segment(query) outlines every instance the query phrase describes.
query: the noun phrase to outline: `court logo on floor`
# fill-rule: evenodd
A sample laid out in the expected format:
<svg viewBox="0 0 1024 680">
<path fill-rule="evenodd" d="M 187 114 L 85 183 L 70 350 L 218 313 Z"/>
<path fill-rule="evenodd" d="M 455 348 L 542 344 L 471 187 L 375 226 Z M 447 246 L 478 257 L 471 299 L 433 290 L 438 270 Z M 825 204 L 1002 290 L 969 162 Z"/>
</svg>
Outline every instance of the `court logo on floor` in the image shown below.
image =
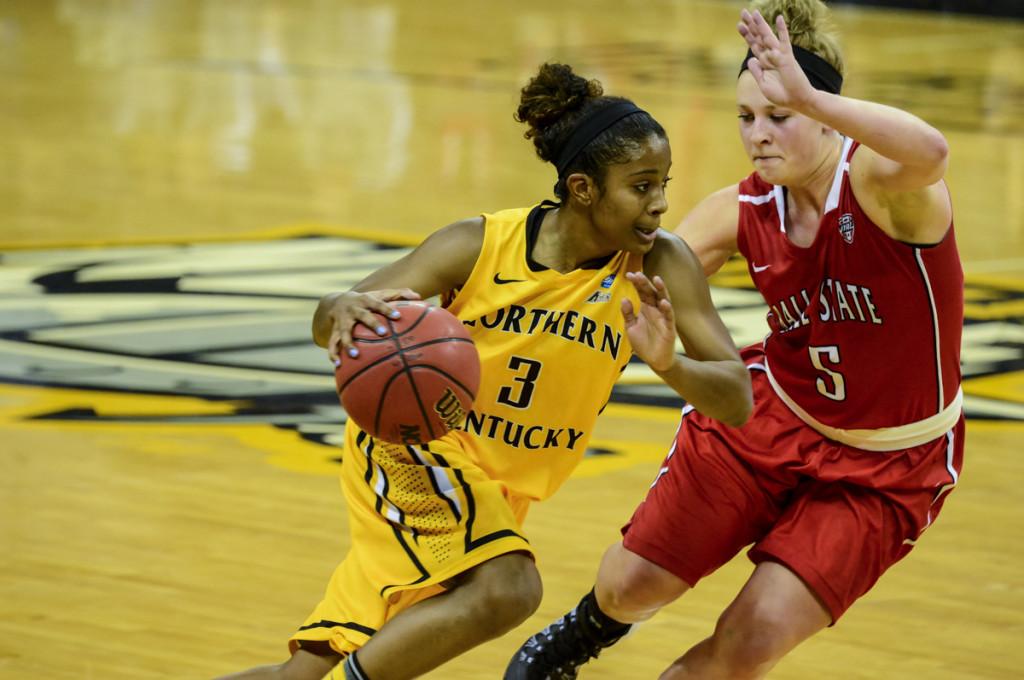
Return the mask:
<svg viewBox="0 0 1024 680">
<path fill-rule="evenodd" d="M 291 430 L 314 442 L 337 443 L 345 417 L 334 392 L 332 369 L 323 351 L 310 340 L 310 321 L 320 294 L 346 289 L 375 270 L 408 252 L 407 248 L 340 237 L 326 236 L 236 243 L 9 251 L 0 254 L 0 381 L 98 391 L 199 398 L 225 406 L 214 413 L 101 413 L 87 407 L 36 413 L 29 417 L 40 419 L 109 422 L 267 423 Z M 963 360 L 968 417 L 1024 421 L 1024 286 L 968 280 Z M 714 301 L 738 345 L 758 341 L 765 334 L 765 309 L 759 294 L 752 289 L 742 262 L 730 262 L 713 288 Z M 613 402 L 678 407 L 680 399 L 635 359 L 614 391 Z"/>
</svg>

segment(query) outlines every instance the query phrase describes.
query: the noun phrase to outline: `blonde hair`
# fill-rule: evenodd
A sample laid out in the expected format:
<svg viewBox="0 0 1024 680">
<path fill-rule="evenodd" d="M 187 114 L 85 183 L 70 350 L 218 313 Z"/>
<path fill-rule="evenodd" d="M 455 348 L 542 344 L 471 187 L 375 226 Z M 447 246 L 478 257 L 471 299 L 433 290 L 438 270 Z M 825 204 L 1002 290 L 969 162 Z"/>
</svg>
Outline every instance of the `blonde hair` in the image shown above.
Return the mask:
<svg viewBox="0 0 1024 680">
<path fill-rule="evenodd" d="M 828 7 L 820 0 L 753 0 L 750 10 L 759 10 L 775 32 L 775 17 L 782 15 L 786 23 L 792 43 L 821 57 L 836 69 L 840 75 L 845 75 L 844 62 Z"/>
</svg>

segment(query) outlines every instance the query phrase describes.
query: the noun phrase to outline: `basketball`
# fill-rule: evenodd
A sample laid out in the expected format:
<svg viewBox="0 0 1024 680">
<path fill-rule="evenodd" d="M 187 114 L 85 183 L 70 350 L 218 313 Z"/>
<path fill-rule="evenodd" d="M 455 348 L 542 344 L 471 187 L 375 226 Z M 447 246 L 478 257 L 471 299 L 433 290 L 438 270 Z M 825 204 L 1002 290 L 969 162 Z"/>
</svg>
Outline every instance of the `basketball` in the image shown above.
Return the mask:
<svg viewBox="0 0 1024 680">
<path fill-rule="evenodd" d="M 480 366 L 477 350 L 463 324 L 447 310 L 420 301 L 397 301 L 389 303 L 402 314 L 395 320 L 376 315 L 388 333 L 382 336 L 359 323 L 353 329 L 353 341 L 359 352 L 359 357 L 344 356 L 335 371 L 336 387 L 343 407 L 358 426 L 373 437 L 395 444 L 418 445 L 432 441 L 460 426 L 471 408 L 479 386 Z"/>
</svg>

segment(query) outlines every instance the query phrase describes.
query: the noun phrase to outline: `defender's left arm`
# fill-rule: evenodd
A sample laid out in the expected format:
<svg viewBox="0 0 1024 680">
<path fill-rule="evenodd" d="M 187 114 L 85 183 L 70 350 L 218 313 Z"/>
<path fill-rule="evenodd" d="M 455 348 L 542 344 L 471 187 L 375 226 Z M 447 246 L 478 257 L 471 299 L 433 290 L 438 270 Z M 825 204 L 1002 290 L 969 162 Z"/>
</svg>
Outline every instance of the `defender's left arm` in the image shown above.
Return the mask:
<svg viewBox="0 0 1024 680">
<path fill-rule="evenodd" d="M 872 220 L 893 238 L 910 243 L 931 244 L 941 241 L 952 222 L 952 205 L 943 179 L 948 163 L 949 146 L 941 132 L 912 114 L 889 106 L 814 90 L 814 94 L 800 108 L 801 112 L 862 143 L 850 161 L 850 183 L 857 201 Z"/>
<path fill-rule="evenodd" d="M 945 137 L 938 130 L 912 114 L 886 105 L 846 97 L 814 89 L 796 66 L 787 26 L 781 16 L 775 19 L 775 34 L 762 15 L 743 11 L 739 29 L 755 56 L 749 63 L 751 71 L 765 95 L 776 104 L 790 108 L 862 143 L 851 160 L 850 179 L 857 200 L 870 218 L 893 238 L 914 243 L 929 244 L 941 241 L 952 221 L 952 208 L 943 179 L 947 167 L 949 150 Z"/>
</svg>

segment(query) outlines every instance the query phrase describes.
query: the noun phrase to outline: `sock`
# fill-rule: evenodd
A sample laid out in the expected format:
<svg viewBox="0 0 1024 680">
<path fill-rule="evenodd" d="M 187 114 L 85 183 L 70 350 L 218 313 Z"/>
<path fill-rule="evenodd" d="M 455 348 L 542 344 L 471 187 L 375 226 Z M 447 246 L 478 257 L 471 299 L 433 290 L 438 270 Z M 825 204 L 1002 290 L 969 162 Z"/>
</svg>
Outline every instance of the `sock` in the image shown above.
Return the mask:
<svg viewBox="0 0 1024 680">
<path fill-rule="evenodd" d="M 615 620 L 603 612 L 599 607 L 594 588 L 581 601 L 577 607 L 578 617 L 591 638 L 603 647 L 611 646 L 631 630 L 632 625 Z"/>
<path fill-rule="evenodd" d="M 345 659 L 343 667 L 345 680 L 369 680 L 369 678 L 358 662 L 355 653 L 352 653 Z"/>
</svg>

